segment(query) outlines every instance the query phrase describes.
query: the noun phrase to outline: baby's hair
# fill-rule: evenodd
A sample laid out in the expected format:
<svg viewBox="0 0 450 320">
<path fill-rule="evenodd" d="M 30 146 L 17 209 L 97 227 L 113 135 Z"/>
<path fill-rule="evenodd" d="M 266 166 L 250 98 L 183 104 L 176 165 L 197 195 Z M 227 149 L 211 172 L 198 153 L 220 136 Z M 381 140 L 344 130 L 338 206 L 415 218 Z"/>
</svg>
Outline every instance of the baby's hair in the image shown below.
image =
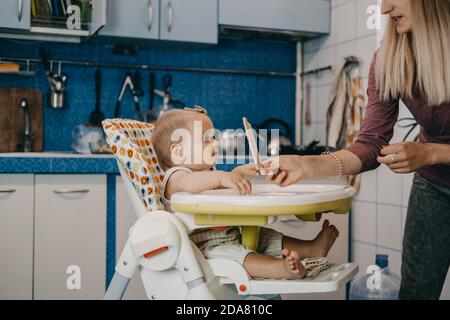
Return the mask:
<svg viewBox="0 0 450 320">
<path fill-rule="evenodd" d="M 203 114 L 193 109 L 176 109 L 165 112 L 161 115 L 156 122 L 153 134 L 153 141 L 155 150 L 160 164 L 164 170 L 174 166 L 173 162 L 171 160 L 171 146 L 173 142 L 171 140 L 173 132 L 177 129 L 182 129 L 191 130 L 192 117 L 198 115 L 196 116 Z"/>
</svg>

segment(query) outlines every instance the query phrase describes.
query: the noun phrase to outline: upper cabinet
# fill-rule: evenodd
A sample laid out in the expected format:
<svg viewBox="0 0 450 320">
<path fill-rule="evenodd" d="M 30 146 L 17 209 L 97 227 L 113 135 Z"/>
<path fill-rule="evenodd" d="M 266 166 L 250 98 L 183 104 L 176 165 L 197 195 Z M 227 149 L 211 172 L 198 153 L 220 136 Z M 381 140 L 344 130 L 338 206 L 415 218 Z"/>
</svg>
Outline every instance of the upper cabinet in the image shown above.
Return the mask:
<svg viewBox="0 0 450 320">
<path fill-rule="evenodd" d="M 123 43 L 134 45 L 145 45 L 147 39 L 153 45 L 153 40 L 207 44 L 217 44 L 220 30 L 220 36 L 248 37 L 250 32 L 255 36 L 294 40 L 330 33 L 330 0 L 135 0 L 131 1 L 119 0 L 1 0 L 0 5 L 0 37 L 73 42 L 98 34 L 97 40 L 110 44 Z M 66 4 L 72 4 L 71 10 Z"/>
<path fill-rule="evenodd" d="M 179 41 L 202 43 L 217 43 L 218 39 L 218 4 L 217 0 L 161 0 L 160 39 L 164 40 Z"/>
<path fill-rule="evenodd" d="M 305 36 L 323 34 L 330 32 L 330 0 L 244 0 L 219 0 L 219 25 L 240 29 L 259 29 L 271 31 L 285 32 L 296 32 Z"/>
<path fill-rule="evenodd" d="M 0 2 L 0 28 L 6 28 L 26 30 L 30 29 L 30 17 L 31 9 L 30 0 L 4 0 Z"/>
<path fill-rule="evenodd" d="M 131 38 L 154 39 L 159 39 L 159 10 L 160 0 L 133 0 L 131 5 L 129 1 L 119 0 L 109 0 L 107 8 L 107 18 L 106 25 L 99 33 L 98 35 Z"/>
<path fill-rule="evenodd" d="M 19 38 L 36 40 L 73 41 L 80 41 L 81 38 L 90 36 L 94 34 L 106 24 L 106 12 L 107 0 L 56 0 L 52 1 L 44 0 L 4 0 L 0 2 L 0 23 L 1 33 L 3 37 Z"/>
<path fill-rule="evenodd" d="M 109 0 L 107 12 L 107 21 L 106 25 L 99 33 L 100 36 L 104 36 L 120 38 L 135 39 L 163 40 L 172 41 L 215 44 L 218 40 L 218 0 L 136 0 L 131 3 L 123 0 Z"/>
</svg>

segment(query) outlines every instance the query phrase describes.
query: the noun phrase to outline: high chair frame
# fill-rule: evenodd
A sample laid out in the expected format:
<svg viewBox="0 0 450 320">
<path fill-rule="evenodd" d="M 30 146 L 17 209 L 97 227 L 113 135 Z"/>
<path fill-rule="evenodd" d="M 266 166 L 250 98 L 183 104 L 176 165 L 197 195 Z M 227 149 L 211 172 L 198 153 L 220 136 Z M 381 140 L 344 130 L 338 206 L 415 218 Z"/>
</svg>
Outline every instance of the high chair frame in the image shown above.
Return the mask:
<svg viewBox="0 0 450 320">
<path fill-rule="evenodd" d="M 163 207 L 160 191 L 160 185 L 164 174 L 158 163 L 151 138 L 153 125 L 132 120 L 118 119 L 109 119 L 102 122 L 107 140 L 118 162 L 119 169 L 138 219 L 130 229 L 128 239 L 116 266 L 116 271 L 105 295 L 105 299 L 121 299 L 133 274 L 139 270 L 146 291 L 147 297 L 154 300 L 167 299 L 181 300 L 186 299 L 241 299 L 255 295 L 265 296 L 294 293 L 328 292 L 337 290 L 351 279 L 358 271 L 358 266 L 350 263 L 335 266 L 311 279 L 293 280 L 252 279 L 241 265 L 234 261 L 221 259 L 206 259 L 188 237 L 189 233 L 196 229 L 206 227 L 196 224 L 192 214 L 166 212 Z M 267 219 L 268 223 L 274 222 L 277 218 Z"/>
</svg>

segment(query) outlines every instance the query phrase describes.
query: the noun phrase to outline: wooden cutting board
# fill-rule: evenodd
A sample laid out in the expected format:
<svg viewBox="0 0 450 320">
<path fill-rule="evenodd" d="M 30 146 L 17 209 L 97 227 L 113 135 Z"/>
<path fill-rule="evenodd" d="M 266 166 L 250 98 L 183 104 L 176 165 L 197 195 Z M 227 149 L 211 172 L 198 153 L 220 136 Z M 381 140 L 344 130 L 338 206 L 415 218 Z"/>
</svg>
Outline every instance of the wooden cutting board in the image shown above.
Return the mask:
<svg viewBox="0 0 450 320">
<path fill-rule="evenodd" d="M 24 128 L 24 111 L 20 108 L 19 104 L 22 98 L 27 99 L 30 109 L 31 132 L 34 136 L 32 147 L 32 152 L 39 152 L 43 151 L 43 109 L 42 111 L 43 102 L 42 91 L 35 89 L 0 88 L 0 152 L 18 152 L 18 145 L 22 143 Z"/>
</svg>

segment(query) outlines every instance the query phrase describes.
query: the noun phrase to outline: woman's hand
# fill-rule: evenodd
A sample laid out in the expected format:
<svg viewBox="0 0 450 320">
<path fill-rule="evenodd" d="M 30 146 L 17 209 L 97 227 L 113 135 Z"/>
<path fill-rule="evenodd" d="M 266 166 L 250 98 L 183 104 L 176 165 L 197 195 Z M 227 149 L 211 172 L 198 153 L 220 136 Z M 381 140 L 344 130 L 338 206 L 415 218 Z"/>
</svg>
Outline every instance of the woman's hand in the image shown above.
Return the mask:
<svg viewBox="0 0 450 320">
<path fill-rule="evenodd" d="M 433 157 L 435 154 L 434 145 L 415 142 L 405 142 L 401 143 L 395 144 L 382 148 L 381 155 L 376 160 L 381 164 L 385 164 L 395 173 L 405 174 L 413 172 L 425 166 L 434 164 Z"/>
<path fill-rule="evenodd" d="M 260 175 L 255 164 L 245 164 L 247 165 L 243 165 L 239 166 L 232 170 L 233 173 L 236 173 L 245 176 L 253 176 L 255 177 Z"/>
<path fill-rule="evenodd" d="M 284 187 L 295 183 L 299 181 L 308 177 L 310 172 L 310 157 L 302 157 L 294 155 L 289 155 L 285 156 L 280 156 L 277 164 L 275 160 L 263 164 L 263 169 L 270 171 L 274 171 L 276 172 L 272 175 L 267 176 L 266 180 L 269 182 L 275 182 L 279 186 Z"/>
<path fill-rule="evenodd" d="M 220 186 L 224 188 L 230 188 L 234 189 L 238 191 L 240 195 L 245 195 L 250 194 L 252 190 L 252 186 L 249 180 L 247 179 L 241 174 L 234 172 L 220 172 Z"/>
</svg>

